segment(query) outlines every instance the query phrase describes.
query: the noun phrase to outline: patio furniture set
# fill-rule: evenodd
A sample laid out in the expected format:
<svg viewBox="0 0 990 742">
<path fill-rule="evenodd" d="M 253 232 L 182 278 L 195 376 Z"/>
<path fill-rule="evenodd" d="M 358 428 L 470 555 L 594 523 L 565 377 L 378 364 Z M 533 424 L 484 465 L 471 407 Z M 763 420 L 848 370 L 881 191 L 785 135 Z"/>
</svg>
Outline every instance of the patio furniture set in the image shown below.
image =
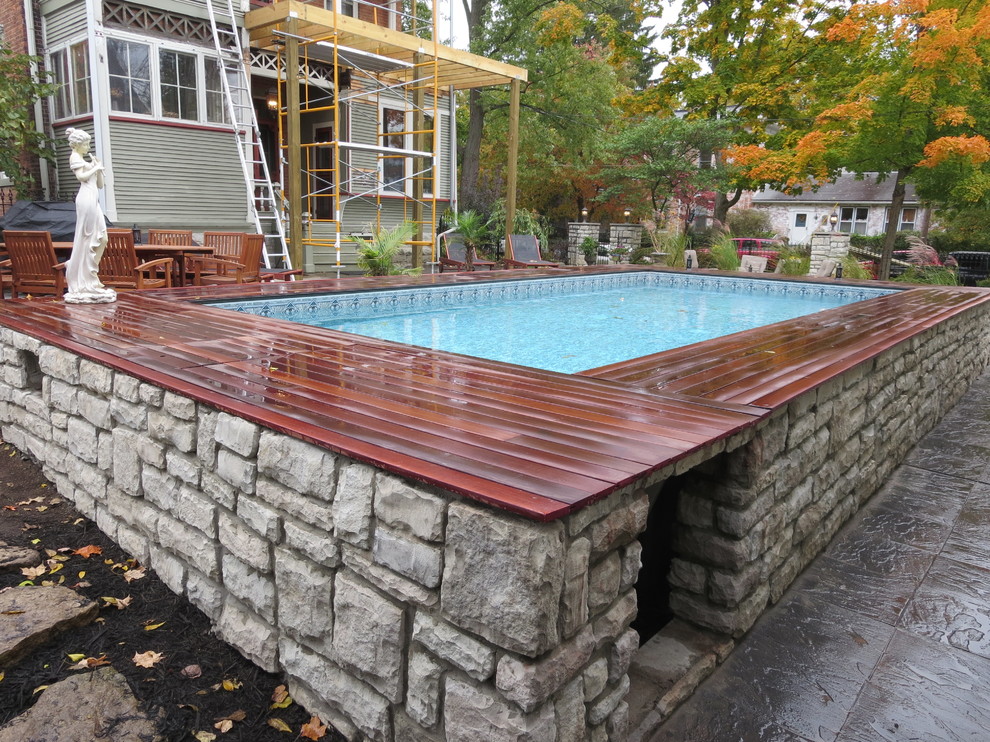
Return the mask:
<svg viewBox="0 0 990 742">
<path fill-rule="evenodd" d="M 301 274 L 302 270 L 269 270 L 262 267 L 264 235 L 238 232 L 204 232 L 202 245 L 194 244 L 192 231 L 149 229 L 147 244 L 135 244 L 133 231 L 129 229 L 108 229 L 108 238 L 99 269 L 99 278 L 104 285 L 117 291 L 137 290 L 176 286 L 254 283 L 276 279 L 287 280 Z M 0 264 L 0 289 L 10 285 L 12 299 L 21 296 L 61 296 L 66 290 L 65 263 L 72 251 L 72 242 L 53 241 L 49 231 L 18 231 L 4 230 L 1 248 L 8 255 Z"/>
<path fill-rule="evenodd" d="M 515 234 L 507 238 L 507 256 L 503 261 L 507 268 L 559 267 L 559 263 L 542 259 L 538 238 L 533 235 Z M 446 268 L 463 271 L 476 270 L 482 267 L 492 270 L 496 265 L 496 261 L 480 259 L 474 254 L 473 260 L 468 261 L 468 250 L 461 235 L 454 233 L 443 236 L 440 263 L 441 273 Z"/>
</svg>

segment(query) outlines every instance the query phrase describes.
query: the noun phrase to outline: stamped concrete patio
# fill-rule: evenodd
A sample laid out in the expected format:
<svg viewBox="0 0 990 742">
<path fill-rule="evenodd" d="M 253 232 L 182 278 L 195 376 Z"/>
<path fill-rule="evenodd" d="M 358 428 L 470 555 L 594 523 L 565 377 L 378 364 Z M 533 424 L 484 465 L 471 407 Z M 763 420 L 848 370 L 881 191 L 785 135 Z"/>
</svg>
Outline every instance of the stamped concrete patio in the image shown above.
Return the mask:
<svg viewBox="0 0 990 742">
<path fill-rule="evenodd" d="M 979 378 L 951 413 L 919 444 L 880 492 L 853 518 L 775 606 L 761 618 L 726 661 L 664 725 L 640 738 L 656 742 L 838 742 L 990 740 L 990 517 L 990 375 Z"/>
</svg>

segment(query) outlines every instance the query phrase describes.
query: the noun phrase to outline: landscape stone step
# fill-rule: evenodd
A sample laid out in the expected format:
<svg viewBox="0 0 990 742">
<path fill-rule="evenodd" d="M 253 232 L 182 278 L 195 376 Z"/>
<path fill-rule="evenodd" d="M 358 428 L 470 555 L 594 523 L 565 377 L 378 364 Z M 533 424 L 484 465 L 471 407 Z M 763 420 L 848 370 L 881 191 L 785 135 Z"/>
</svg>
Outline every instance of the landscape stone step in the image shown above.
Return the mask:
<svg viewBox="0 0 990 742">
<path fill-rule="evenodd" d="M 52 685 L 43 691 L 35 705 L 0 729 L 0 742 L 161 742 L 164 738 L 158 733 L 156 721 L 143 712 L 123 676 L 111 667 L 102 667 L 94 671 L 72 676 Z"/>
<path fill-rule="evenodd" d="M 43 644 L 56 635 L 67 630 L 88 624 L 98 616 L 99 606 L 65 586 L 19 586 L 0 592 L 0 669 L 11 666 L 32 649 Z"/>
<path fill-rule="evenodd" d="M 8 545 L 6 542 L 0 541 L 0 573 L 16 571 L 24 567 L 34 567 L 41 563 L 41 555 L 37 550 L 25 547 L 17 547 Z"/>
</svg>

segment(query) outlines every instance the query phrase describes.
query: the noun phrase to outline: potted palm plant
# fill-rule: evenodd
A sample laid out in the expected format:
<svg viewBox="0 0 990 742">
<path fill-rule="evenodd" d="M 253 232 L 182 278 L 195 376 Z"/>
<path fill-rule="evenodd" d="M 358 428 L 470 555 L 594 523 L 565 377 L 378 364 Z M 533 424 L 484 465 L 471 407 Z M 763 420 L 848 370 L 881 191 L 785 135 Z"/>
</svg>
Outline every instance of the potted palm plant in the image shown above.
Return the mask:
<svg viewBox="0 0 990 742">
<path fill-rule="evenodd" d="M 471 210 L 466 210 L 457 215 L 455 225 L 457 232 L 461 235 L 466 251 L 466 258 L 469 270 L 471 270 L 479 248 L 481 247 L 488 235 L 488 224 L 486 219 L 478 212 Z"/>
<path fill-rule="evenodd" d="M 381 227 L 373 231 L 371 241 L 355 235 L 353 239 L 357 244 L 357 263 L 369 276 L 381 276 L 419 272 L 420 269 L 403 269 L 396 265 L 396 259 L 402 245 L 412 237 L 416 226 L 411 223 L 403 222 L 390 229 Z"/>
</svg>

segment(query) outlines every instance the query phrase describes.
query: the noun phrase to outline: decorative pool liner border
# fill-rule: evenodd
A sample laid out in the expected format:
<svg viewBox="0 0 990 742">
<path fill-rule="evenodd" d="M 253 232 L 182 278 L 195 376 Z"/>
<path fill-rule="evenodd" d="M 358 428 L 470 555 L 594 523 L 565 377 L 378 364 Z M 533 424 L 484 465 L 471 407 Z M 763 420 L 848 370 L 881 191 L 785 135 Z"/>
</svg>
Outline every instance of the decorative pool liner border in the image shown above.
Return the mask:
<svg viewBox="0 0 990 742">
<path fill-rule="evenodd" d="M 662 273 L 645 271 L 608 275 L 575 276 L 394 289 L 368 290 L 342 293 L 230 301 L 209 302 L 210 306 L 272 318 L 311 324 L 308 318 L 329 316 L 344 319 L 371 313 L 388 312 L 398 314 L 444 308 L 465 308 L 511 300 L 588 293 L 611 289 L 651 287 L 678 289 L 685 288 L 714 293 L 728 293 L 770 296 L 821 297 L 843 300 L 850 303 L 895 293 L 896 289 L 869 288 L 813 283 L 704 275 Z"/>
</svg>

